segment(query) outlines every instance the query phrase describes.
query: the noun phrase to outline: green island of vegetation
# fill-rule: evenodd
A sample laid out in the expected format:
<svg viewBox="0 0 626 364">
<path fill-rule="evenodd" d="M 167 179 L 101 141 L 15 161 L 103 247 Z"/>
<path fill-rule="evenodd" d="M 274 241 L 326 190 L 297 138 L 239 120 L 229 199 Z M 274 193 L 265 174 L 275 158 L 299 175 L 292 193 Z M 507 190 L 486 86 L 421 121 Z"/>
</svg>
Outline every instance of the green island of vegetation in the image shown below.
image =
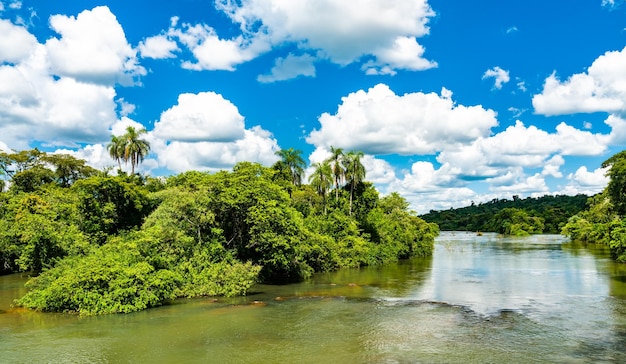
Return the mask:
<svg viewBox="0 0 626 364">
<path fill-rule="evenodd" d="M 314 273 L 342 268 L 381 264 L 415 256 L 431 256 L 438 227 L 409 212 L 406 200 L 396 193 L 381 198 L 371 183 L 365 181 L 365 170 L 360 161 L 363 154 L 332 148 L 332 155 L 327 161 L 315 165 L 308 184 L 301 183 L 305 165 L 299 150 L 289 149 L 276 152 L 280 159 L 272 168 L 248 162 L 239 163 L 230 171 L 211 173 L 192 171 L 164 178 L 135 175 L 135 168 L 149 151 L 150 145 L 140 138 L 143 132 L 129 127 L 126 134 L 112 138 L 107 150 L 116 162 L 131 162 L 132 174 L 120 172 L 114 176 L 87 166 L 85 161 L 64 154 L 47 154 L 36 149 L 0 154 L 0 172 L 3 176 L 0 197 L 0 273 L 27 272 L 34 276 L 28 282 L 29 292 L 16 301 L 17 305 L 40 311 L 72 312 L 84 315 L 132 312 L 163 304 L 178 297 L 245 295 L 255 282 L 282 283 L 302 280 Z"/>
</svg>

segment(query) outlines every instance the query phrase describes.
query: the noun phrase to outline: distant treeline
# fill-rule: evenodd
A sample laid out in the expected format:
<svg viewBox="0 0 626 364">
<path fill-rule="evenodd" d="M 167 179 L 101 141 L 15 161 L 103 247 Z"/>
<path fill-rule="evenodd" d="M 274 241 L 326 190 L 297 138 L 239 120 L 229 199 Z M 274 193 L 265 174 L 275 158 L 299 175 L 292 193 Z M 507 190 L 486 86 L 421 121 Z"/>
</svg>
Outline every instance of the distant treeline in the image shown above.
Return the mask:
<svg viewBox="0 0 626 364">
<path fill-rule="evenodd" d="M 574 196 L 558 195 L 554 196 L 548 195 L 537 198 L 530 197 L 522 199 L 514 195 L 512 200 L 504 199 L 494 199 L 485 203 L 474 204 L 461 208 L 430 212 L 421 216 L 425 221 L 435 223 L 444 231 L 461 231 L 494 232 L 504 233 L 503 228 L 503 215 L 511 215 L 512 209 L 516 209 L 517 214 L 525 217 L 537 218 L 535 225 L 541 227 L 541 222 L 543 226 L 542 231 L 535 231 L 531 233 L 559 233 L 570 217 L 584 210 L 587 206 L 588 196 L 581 194 Z"/>
</svg>

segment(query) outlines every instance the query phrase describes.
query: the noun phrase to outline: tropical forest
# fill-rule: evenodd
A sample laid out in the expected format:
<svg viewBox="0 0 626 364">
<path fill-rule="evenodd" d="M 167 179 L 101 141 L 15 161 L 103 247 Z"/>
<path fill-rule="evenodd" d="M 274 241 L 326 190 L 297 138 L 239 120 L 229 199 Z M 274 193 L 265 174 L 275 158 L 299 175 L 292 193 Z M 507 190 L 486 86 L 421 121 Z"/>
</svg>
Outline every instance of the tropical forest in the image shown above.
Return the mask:
<svg viewBox="0 0 626 364">
<path fill-rule="evenodd" d="M 36 149 L 0 153 L 0 168 L 3 183 L 0 195 L 0 273 L 24 272 L 32 277 L 27 283 L 28 292 L 14 304 L 33 310 L 76 313 L 82 315 L 133 312 L 160 305 L 181 297 L 245 295 L 255 283 L 285 283 L 302 281 L 316 272 L 325 272 L 345 268 L 379 265 L 407 258 L 431 256 L 438 229 L 436 223 L 428 223 L 410 211 L 408 202 L 396 192 L 382 197 L 367 179 L 361 152 L 332 148 L 332 155 L 326 160 L 313 166 L 313 173 L 304 181 L 305 164 L 300 151 L 292 148 L 278 151 L 279 161 L 270 167 L 248 162 L 239 163 L 229 171 L 207 172 L 191 171 L 166 177 L 153 177 L 134 173 L 149 151 L 151 145 L 141 137 L 146 131 L 129 127 L 124 135 L 113 136 L 107 148 L 119 170 L 97 170 L 87 165 L 85 161 L 66 154 L 49 154 Z M 131 173 L 122 172 L 122 163 L 131 165 Z"/>
</svg>

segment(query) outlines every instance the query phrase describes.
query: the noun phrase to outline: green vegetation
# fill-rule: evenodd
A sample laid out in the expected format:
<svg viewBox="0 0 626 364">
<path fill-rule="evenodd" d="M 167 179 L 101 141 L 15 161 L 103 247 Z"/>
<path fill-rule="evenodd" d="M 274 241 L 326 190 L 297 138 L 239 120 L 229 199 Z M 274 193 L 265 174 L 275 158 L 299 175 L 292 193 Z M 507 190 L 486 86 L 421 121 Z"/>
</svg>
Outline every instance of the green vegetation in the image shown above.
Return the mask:
<svg viewBox="0 0 626 364">
<path fill-rule="evenodd" d="M 608 245 L 610 249 L 612 258 L 619 262 L 626 263 L 626 150 L 612 156 L 602 164 L 603 168 L 608 168 L 607 175 L 610 179 L 608 184 L 602 193 L 590 198 L 588 209 L 572 217 L 564 227 L 562 233 L 575 241 Z"/>
<path fill-rule="evenodd" d="M 333 166 L 330 159 L 316 167 L 316 173 L 310 177 L 311 185 L 302 184 L 304 165 L 300 151 L 289 149 L 279 153 L 281 160 L 270 168 L 247 162 L 237 164 L 232 170 L 212 174 L 192 171 L 161 179 L 123 173 L 113 176 L 86 167 L 84 162 L 67 155 L 48 155 L 37 150 L 0 154 L 0 169 L 6 182 L 0 196 L 0 269 L 2 273 L 29 272 L 35 276 L 28 283 L 29 291 L 17 304 L 34 310 L 75 312 L 86 315 L 135 311 L 159 305 L 179 297 L 245 295 L 255 282 L 279 283 L 303 280 L 315 272 L 386 263 L 409 257 L 431 255 L 438 228 L 409 212 L 407 202 L 396 193 L 381 198 L 371 183 L 366 182 L 358 151 L 340 155 Z M 142 147 L 120 147 L 130 141 L 128 135 L 111 141 L 109 152 L 114 161 L 131 161 L 133 169 L 148 152 Z"/>
<path fill-rule="evenodd" d="M 586 206 L 587 196 L 583 195 L 569 196 L 561 195 L 553 196 L 547 195 L 542 197 L 521 199 L 514 195 L 512 200 L 502 199 L 495 199 L 489 202 L 456 209 L 437 211 L 431 211 L 427 214 L 421 216 L 424 220 L 438 224 L 441 230 L 448 231 L 461 231 L 494 232 L 509 235 L 523 235 L 543 233 L 559 233 L 570 217 L 584 210 Z"/>
</svg>

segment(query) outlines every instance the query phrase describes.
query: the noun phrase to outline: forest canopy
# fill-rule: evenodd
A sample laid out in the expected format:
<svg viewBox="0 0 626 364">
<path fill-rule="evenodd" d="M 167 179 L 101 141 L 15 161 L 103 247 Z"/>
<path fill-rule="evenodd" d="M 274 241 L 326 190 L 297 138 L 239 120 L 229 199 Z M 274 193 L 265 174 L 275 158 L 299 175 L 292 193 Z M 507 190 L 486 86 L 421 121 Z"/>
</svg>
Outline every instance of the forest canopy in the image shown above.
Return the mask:
<svg viewBox="0 0 626 364">
<path fill-rule="evenodd" d="M 562 233 L 577 241 L 607 245 L 610 249 L 612 258 L 619 262 L 626 263 L 626 151 L 621 151 L 603 162 L 602 167 L 607 169 L 606 174 L 609 178 L 609 182 L 603 192 L 589 199 L 589 205 L 587 209 L 572 217 L 564 227 Z"/>
<path fill-rule="evenodd" d="M 430 212 L 421 216 L 426 221 L 438 224 L 441 230 L 451 231 L 495 232 L 507 235 L 523 235 L 543 233 L 558 234 L 571 216 L 575 215 L 584 210 L 587 205 L 588 196 L 580 194 L 575 196 L 558 195 L 554 196 L 548 195 L 537 198 L 530 197 L 522 199 L 515 195 L 510 199 L 494 199 L 485 203 L 474 204 L 461 208 Z"/>
<path fill-rule="evenodd" d="M 213 173 L 192 171 L 163 178 L 126 174 L 120 170 L 114 175 L 88 167 L 85 162 L 68 155 L 47 154 L 36 150 L 0 154 L 0 167 L 3 183 L 0 195 L 0 269 L 1 273 L 26 272 L 34 276 L 27 284 L 29 291 L 16 304 L 41 311 L 61 311 L 88 314 L 131 312 L 159 305 L 178 297 L 244 295 L 257 282 L 279 283 L 303 280 L 315 272 L 386 263 L 409 257 L 431 255 L 438 226 L 421 219 L 408 210 L 408 203 L 397 193 L 381 197 L 373 185 L 365 180 L 365 171 L 360 163 L 361 153 L 336 150 L 332 158 L 317 166 L 307 185 L 303 183 L 304 162 L 295 149 L 280 151 L 280 161 L 270 167 L 248 162 L 239 163 L 232 170 Z M 110 150 L 112 158 L 139 163 L 146 151 L 139 148 L 139 155 L 127 154 L 113 139 Z"/>
</svg>

